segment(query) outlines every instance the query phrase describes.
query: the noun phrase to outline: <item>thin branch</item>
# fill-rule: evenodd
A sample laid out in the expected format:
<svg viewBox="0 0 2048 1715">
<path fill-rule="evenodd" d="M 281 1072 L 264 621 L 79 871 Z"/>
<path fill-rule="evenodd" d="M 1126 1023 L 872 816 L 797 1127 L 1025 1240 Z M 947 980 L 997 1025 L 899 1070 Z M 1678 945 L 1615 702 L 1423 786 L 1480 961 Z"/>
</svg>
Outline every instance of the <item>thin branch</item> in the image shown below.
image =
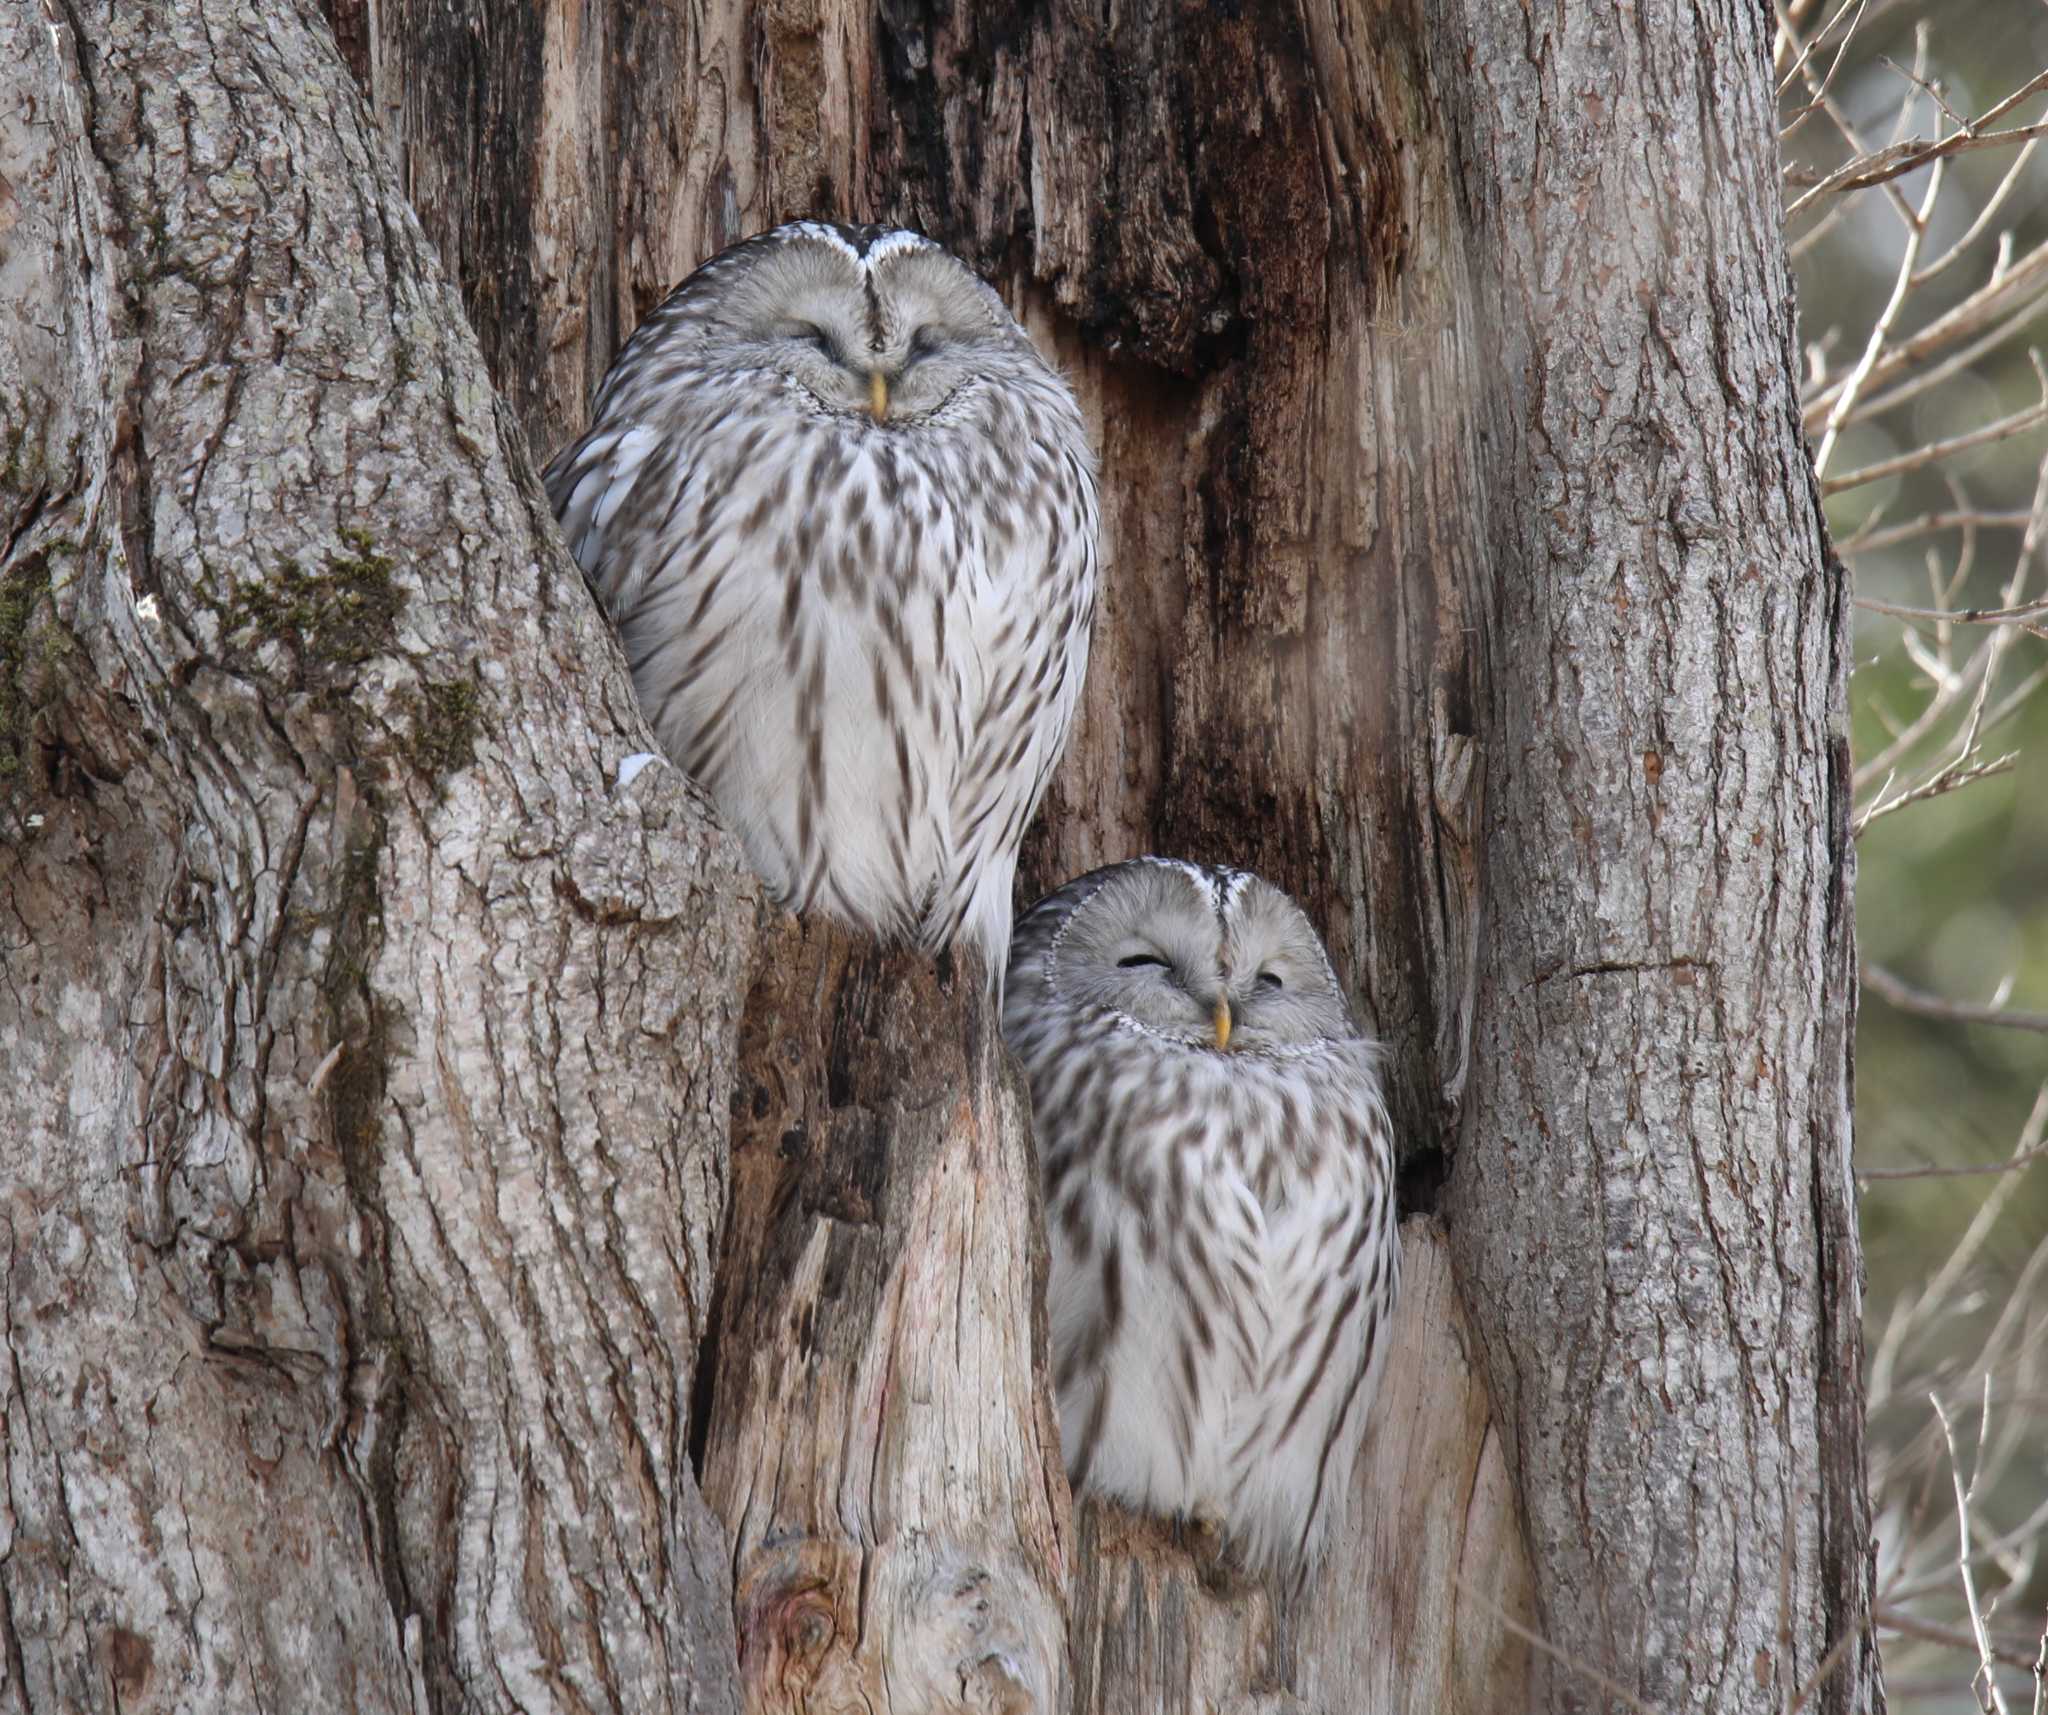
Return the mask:
<svg viewBox="0 0 2048 1715">
<path fill-rule="evenodd" d="M 1857 553 L 1875 552 L 1947 530 L 1959 528 L 1992 528 L 2025 530 L 2032 516 L 2028 511 L 1947 511 L 1928 513 L 1886 528 L 1873 530 L 1867 527 L 1838 545 L 1838 552 L 1845 558 Z"/>
<path fill-rule="evenodd" d="M 1969 340 L 2004 316 L 2009 306 L 2024 299 L 2030 306 L 2048 284 L 2048 241 L 2043 241 L 2010 266 L 1996 272 L 1986 284 L 1912 336 L 1894 346 L 1872 369 L 1864 387 L 1882 385 L 1908 372 L 1935 353 L 1961 341 Z M 1844 382 L 1836 382 L 1805 403 L 1802 415 L 1810 431 L 1830 414 L 1833 402 Z"/>
<path fill-rule="evenodd" d="M 1844 423 L 1855 406 L 1872 371 L 1885 350 L 1893 322 L 1904 305 L 1942 180 L 1942 167 L 1935 167 L 1919 210 L 1910 214 L 1907 240 L 1890 298 L 1874 323 L 1858 363 L 1835 398 L 1814 457 L 1814 468 L 1824 495 L 1833 491 L 1825 476 Z"/>
<path fill-rule="evenodd" d="M 1853 5 L 1856 11 L 1828 73 L 1820 82 L 1823 90 L 1831 83 L 1842 62 L 1842 58 L 1869 4 L 1869 0 L 1844 0 L 1833 16 L 1803 44 L 1799 42 L 1795 29 L 1797 6 L 1791 12 L 1781 4 L 1776 8 L 1780 26 L 1779 51 L 1789 48 L 1796 52 L 1797 59 L 1781 76 L 1775 93 L 1781 100 L 1795 76 L 1805 75 L 1808 61 L 1824 45 L 1836 26 Z"/>
<path fill-rule="evenodd" d="M 1977 1592 L 1971 1557 L 1969 1503 L 1974 1481 L 1966 1487 L 1960 1468 L 1952 1425 L 1938 1395 L 1928 1395 L 1940 1422 L 1949 1457 L 1957 1506 L 1959 1547 L 1957 1565 L 1963 1584 L 1966 1605 L 1979 1656 L 1979 1673 L 1972 1682 L 1985 1715 L 2011 1715 L 1995 1676 L 1995 1652 Z"/>
<path fill-rule="evenodd" d="M 2025 1519 L 1992 1542 L 1976 1548 L 1976 1558 L 1981 1561 L 1991 1559 L 2015 1546 L 2034 1539 L 2048 1521 L 2048 1500 L 2044 1502 Z M 1882 1594 L 1894 1604 L 1928 1594 L 1946 1585 L 1948 1573 L 1944 1564 L 1936 1577 L 1900 1581 Z"/>
<path fill-rule="evenodd" d="M 1981 764 L 1963 768 L 1951 765 L 1914 787 L 1889 798 L 1880 795 L 1855 819 L 1852 834 L 1859 836 L 1875 821 L 1913 804 L 1941 796 L 1983 779 L 2013 771 L 2019 753 L 2015 751 Z"/>
<path fill-rule="evenodd" d="M 1808 113 L 1815 110 L 1824 112 L 1849 149 L 1852 160 L 1866 158 L 1874 153 L 1830 91 L 1830 85 L 1842 62 L 1839 53 L 1826 78 L 1817 80 L 1809 65 L 1801 72 L 1811 100 Z M 1887 182 L 1880 189 L 1908 229 L 1913 225 L 1912 211 L 1895 184 Z M 1909 104 L 1901 103 L 1890 142 L 1897 145 L 1909 117 Z M 1782 30 L 1792 31 L 1799 8 L 1795 5 L 1790 12 L 1774 0 Z M 1807 114 L 1802 114 L 1786 125 L 1785 134 L 1794 129 Z"/>
<path fill-rule="evenodd" d="M 1821 176 L 1802 169 L 1788 168 L 1785 177 L 1790 184 L 1812 186 L 1786 210 L 1785 220 L 1791 221 L 1819 198 L 1883 185 L 1927 165 L 1979 150 L 2016 145 L 2048 134 L 2048 120 L 1992 133 L 1957 133 L 1940 139 L 1914 139 L 1889 145 Z"/>
<path fill-rule="evenodd" d="M 1879 461 L 1838 477 L 1822 480 L 1822 493 L 1827 496 L 1870 482 L 1911 471 L 1980 446 L 2013 437 L 2048 420 L 2048 403 L 2039 403 L 1973 431 L 1913 449 L 1889 459 Z M 1845 391 L 1839 401 L 1853 403 L 1853 393 Z"/>
<path fill-rule="evenodd" d="M 1891 1605 L 1879 1605 L 1874 1616 L 1879 1628 L 1962 1651 L 1975 1653 L 1978 1644 L 1972 1633 L 1926 1620 Z M 1994 1646 L 1994 1659 L 2011 1666 L 2032 1667 L 2033 1657 L 2022 1645 L 2009 1641 Z"/>
<path fill-rule="evenodd" d="M 1962 669 L 1952 675 L 1936 677 L 1936 693 L 1909 726 L 1897 734 L 1879 755 L 1857 765 L 1852 772 L 1852 788 L 1859 793 L 1872 780 L 1883 776 L 1888 783 L 1898 761 L 1913 751 L 1941 720 L 1955 700 L 1993 664 L 1989 649 L 1979 649 L 1972 654 Z M 1946 616 L 1947 610 L 1938 609 L 1930 611 Z"/>
<path fill-rule="evenodd" d="M 1931 1281 L 1916 1295 L 1904 1296 L 1887 1321 L 1870 1366 L 1870 1398 L 1874 1402 L 1891 1397 L 1891 1376 L 1908 1339 L 1931 1316 L 1940 1313 L 1964 1278 L 2022 1180 L 2015 1176 L 2001 1176 L 1972 1216 L 1966 1230 Z M 2044 1083 L 2012 1152 L 2017 1155 L 2040 1148 L 2048 1121 L 2048 1083 Z M 2029 1273 L 2048 1251 L 2046 1244 L 2028 1264 Z M 1989 1340 L 1979 1358 L 1989 1366 Z"/>
<path fill-rule="evenodd" d="M 1886 602 L 1874 597 L 1857 596 L 1854 601 L 1860 608 L 1897 618 L 1925 623 L 1984 625 L 2011 625 L 2035 632 L 2042 630 L 2038 622 L 2048 614 L 2048 597 L 2010 607 L 1952 610 L 1930 609 Z"/>
<path fill-rule="evenodd" d="M 1866 964 L 1862 970 L 1862 981 L 1895 1008 L 1917 1015 L 1965 1023 L 1989 1024 L 2048 1034 L 2048 1012 L 2024 1011 L 1998 1006 L 1950 1000 L 1909 984 L 1882 966 Z"/>
<path fill-rule="evenodd" d="M 1916 275 L 1913 284 L 1917 287 L 1937 277 L 1965 253 L 1990 228 L 1999 210 L 2022 176 L 2036 149 L 2039 139 L 2029 139 L 2022 147 L 1998 185 L 1966 232 L 1938 258 Z"/>
<path fill-rule="evenodd" d="M 2038 296 L 2020 303 L 2012 312 L 1980 336 L 1914 374 L 1910 374 L 1873 396 L 1867 395 L 1846 420 L 1856 422 L 1877 418 L 1894 410 L 1962 372 L 1974 367 L 1981 359 L 2029 329 L 2040 317 L 2044 307 Z"/>
<path fill-rule="evenodd" d="M 1854 1176 L 1860 1181 L 1892 1181 L 1993 1175 L 2010 1172 L 2042 1159 L 2048 1159 L 2047 1145 L 1997 1163 L 1965 1166 L 1934 1166 L 1904 1169 L 1857 1169 Z"/>
<path fill-rule="evenodd" d="M 1824 108 L 1829 91 L 1842 67 L 1849 47 L 1868 7 L 1868 0 L 1845 0 L 1832 19 L 1799 52 L 1798 61 L 1780 82 L 1776 95 L 1781 99 L 1794 76 L 1804 76 L 1813 100 L 1781 129 L 1781 139 L 1788 137 L 1811 112 Z M 1850 4 L 1856 4 L 1856 11 L 1825 75 L 1816 84 L 1808 65 L 1812 53 L 1820 47 Z M 1791 16 L 1782 5 L 1777 8 L 1781 29 L 1788 39 L 1796 42 Z"/>
<path fill-rule="evenodd" d="M 2048 88 L 2048 71 L 2043 71 L 1979 116 L 1975 122 L 1975 127 L 1981 131 L 1982 127 L 2003 117 L 2028 98 Z"/>
<path fill-rule="evenodd" d="M 1936 84 L 1919 71 L 1906 68 L 1887 55 L 1879 54 L 1878 61 L 1914 85 L 1933 102 L 1960 132 L 1968 133 L 1974 129 L 1973 123 L 1956 112 L 1947 101 Z M 1916 50 L 1923 63 L 1927 42 L 1927 23 L 1923 20 L 1916 30 Z"/>
</svg>

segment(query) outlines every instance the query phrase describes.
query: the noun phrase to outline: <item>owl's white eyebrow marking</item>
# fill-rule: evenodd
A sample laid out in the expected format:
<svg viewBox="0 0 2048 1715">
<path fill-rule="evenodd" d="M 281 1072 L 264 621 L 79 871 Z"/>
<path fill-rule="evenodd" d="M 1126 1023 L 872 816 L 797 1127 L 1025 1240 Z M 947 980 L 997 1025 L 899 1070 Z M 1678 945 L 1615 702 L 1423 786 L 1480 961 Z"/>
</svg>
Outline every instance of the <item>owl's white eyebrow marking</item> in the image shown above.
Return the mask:
<svg viewBox="0 0 2048 1715">
<path fill-rule="evenodd" d="M 927 248 L 939 248 L 926 237 L 908 229 L 890 229 L 874 239 L 862 253 L 836 227 L 820 222 L 802 221 L 791 223 L 790 230 L 822 242 L 836 249 L 865 273 L 871 273 L 875 264 L 900 253 Z"/>
<path fill-rule="evenodd" d="M 1215 878 L 1211 872 L 1199 864 L 1187 860 L 1155 856 L 1147 856 L 1131 862 L 1178 871 L 1192 880 L 1203 895 L 1214 902 L 1217 890 Z"/>
<path fill-rule="evenodd" d="M 871 265 L 899 253 L 926 248 L 931 242 L 919 234 L 905 229 L 895 229 L 884 234 L 869 246 L 865 259 L 866 263 Z"/>
<path fill-rule="evenodd" d="M 858 267 L 865 267 L 864 259 L 836 228 L 822 223 L 805 221 L 792 223 L 792 230 L 803 235 L 822 242 L 838 250 Z"/>
</svg>

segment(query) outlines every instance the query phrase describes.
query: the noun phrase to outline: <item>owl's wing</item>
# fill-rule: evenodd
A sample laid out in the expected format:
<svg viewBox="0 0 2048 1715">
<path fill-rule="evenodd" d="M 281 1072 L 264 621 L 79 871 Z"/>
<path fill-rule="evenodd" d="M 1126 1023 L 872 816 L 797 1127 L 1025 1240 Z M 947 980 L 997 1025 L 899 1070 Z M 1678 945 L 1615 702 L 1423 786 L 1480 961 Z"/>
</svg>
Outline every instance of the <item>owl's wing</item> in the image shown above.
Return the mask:
<svg viewBox="0 0 2048 1715">
<path fill-rule="evenodd" d="M 1398 1282 L 1399 1256 L 1385 1115 L 1374 1099 L 1369 1110 L 1342 1116 L 1346 1146 L 1330 1151 L 1325 1167 L 1273 1218 L 1268 1238 L 1265 1296 L 1272 1310 L 1269 1342 L 1262 1348 L 1258 1380 L 1231 1424 L 1231 1466 L 1237 1513 L 1248 1523 L 1247 1551 L 1268 1564 L 1311 1562 L 1344 1510 L 1355 1456 L 1383 1361 Z"/>
<path fill-rule="evenodd" d="M 1043 444 L 1026 447 L 1008 504 L 992 499 L 980 565 L 964 593 L 968 657 L 965 752 L 949 805 L 956 883 L 936 905 L 933 940 L 949 939 L 955 931 L 983 947 L 998 972 L 1006 955 L 1017 848 L 1067 742 L 1086 671 L 1098 578 L 1098 507 L 1095 481 L 1076 422 L 1074 445 Z"/>
<path fill-rule="evenodd" d="M 1073 1170 L 1058 1174 L 1049 1196 L 1048 1229 L 1054 1254 L 1048 1305 L 1059 1363 L 1055 1379 L 1068 1466 L 1077 1487 L 1099 1490 L 1151 1511 L 1180 1515 L 1210 1507 L 1225 1492 L 1230 1401 L 1250 1386 L 1269 1333 L 1255 1286 L 1263 1219 L 1257 1199 L 1233 1173 L 1215 1171 L 1217 1150 L 1191 1143 L 1110 1167 L 1100 1159 L 1077 1160 Z M 1175 1135 L 1174 1128 L 1153 1124 L 1137 1129 L 1163 1142 Z"/>
</svg>

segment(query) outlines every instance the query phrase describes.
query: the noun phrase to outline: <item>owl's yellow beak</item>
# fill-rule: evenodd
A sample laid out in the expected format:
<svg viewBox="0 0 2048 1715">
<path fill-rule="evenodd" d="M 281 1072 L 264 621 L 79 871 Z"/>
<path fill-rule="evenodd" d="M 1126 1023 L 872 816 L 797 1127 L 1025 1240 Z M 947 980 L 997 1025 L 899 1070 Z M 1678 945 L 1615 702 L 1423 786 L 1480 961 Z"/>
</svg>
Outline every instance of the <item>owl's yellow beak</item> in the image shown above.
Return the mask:
<svg viewBox="0 0 2048 1715">
<path fill-rule="evenodd" d="M 870 411 L 877 422 L 886 420 L 889 405 L 887 379 L 883 373 L 877 370 L 870 373 Z"/>
<path fill-rule="evenodd" d="M 1227 1049 L 1232 1030 L 1232 1017 L 1227 996 L 1219 993 L 1214 1007 L 1213 1020 L 1216 1044 L 1219 1050 Z"/>
</svg>

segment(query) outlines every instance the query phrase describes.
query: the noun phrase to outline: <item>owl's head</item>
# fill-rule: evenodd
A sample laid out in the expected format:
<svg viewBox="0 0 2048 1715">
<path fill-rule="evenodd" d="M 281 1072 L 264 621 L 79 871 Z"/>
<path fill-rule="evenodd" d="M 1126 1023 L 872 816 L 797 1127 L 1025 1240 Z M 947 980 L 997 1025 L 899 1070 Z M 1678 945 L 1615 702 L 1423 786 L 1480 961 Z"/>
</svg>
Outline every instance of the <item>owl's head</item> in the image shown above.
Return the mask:
<svg viewBox="0 0 2048 1715">
<path fill-rule="evenodd" d="M 995 292 L 952 254 L 923 236 L 903 229 L 803 221 L 778 227 L 723 252 L 692 277 L 681 292 L 707 346 L 715 345 L 728 365 L 773 370 L 789 378 L 827 412 L 898 426 L 928 418 L 972 380 L 1046 368 Z"/>
<path fill-rule="evenodd" d="M 1008 988 L 1016 1005 L 1074 1015 L 1110 1016 L 1184 1047 L 1222 1053 L 1287 1053 L 1325 1042 L 1357 1040 L 1358 1032 L 1321 941 L 1303 912 L 1284 892 L 1248 872 L 1148 857 L 1091 872 L 1037 903 L 1017 926 Z"/>
</svg>

